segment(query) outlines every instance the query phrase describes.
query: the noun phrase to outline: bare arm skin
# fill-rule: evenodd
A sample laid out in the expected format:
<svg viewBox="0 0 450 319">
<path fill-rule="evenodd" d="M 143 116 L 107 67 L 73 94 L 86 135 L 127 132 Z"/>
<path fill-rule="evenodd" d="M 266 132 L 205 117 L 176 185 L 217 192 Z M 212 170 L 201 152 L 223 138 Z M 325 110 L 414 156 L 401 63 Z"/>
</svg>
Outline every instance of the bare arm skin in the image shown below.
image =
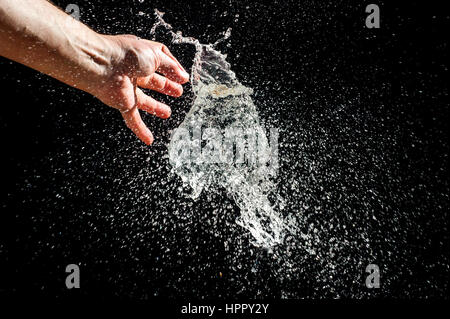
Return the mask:
<svg viewBox="0 0 450 319">
<path fill-rule="evenodd" d="M 186 83 L 190 77 L 165 45 L 130 35 L 111 36 L 98 34 L 83 24 L 69 16 L 45 0 L 0 0 L 0 55 L 30 67 L 55 78 L 69 85 L 90 93 L 106 104 L 120 111 L 128 127 L 146 144 L 150 145 L 154 139 L 152 134 L 141 119 L 138 108 L 162 118 L 168 118 L 171 113 L 169 106 L 159 102 L 144 93 L 139 87 L 150 89 L 175 97 L 181 96 L 183 90 L 181 84 Z"/>
</svg>

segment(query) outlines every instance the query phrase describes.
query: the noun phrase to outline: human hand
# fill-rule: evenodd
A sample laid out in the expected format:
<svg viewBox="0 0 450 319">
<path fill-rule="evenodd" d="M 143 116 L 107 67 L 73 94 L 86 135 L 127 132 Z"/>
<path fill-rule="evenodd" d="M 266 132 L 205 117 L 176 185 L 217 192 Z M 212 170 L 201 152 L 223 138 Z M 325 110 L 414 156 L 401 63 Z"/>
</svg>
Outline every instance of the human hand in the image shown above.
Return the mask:
<svg viewBox="0 0 450 319">
<path fill-rule="evenodd" d="M 99 34 L 44 0 L 0 0 L 0 55 L 30 67 L 72 86 L 94 95 L 106 104 L 119 110 L 129 128 L 148 146 L 153 142 L 153 135 L 141 119 L 138 108 L 162 118 L 168 118 L 172 112 L 169 107 L 144 94 L 139 87 L 153 90 L 176 97 L 180 96 L 183 91 L 181 84 L 188 82 L 189 76 L 180 64 L 163 44 L 138 38 L 131 35 L 108 36 Z"/>
<path fill-rule="evenodd" d="M 138 110 L 140 109 L 164 119 L 170 117 L 171 113 L 170 107 L 145 94 L 140 88 L 150 89 L 170 96 L 177 97 L 181 96 L 183 92 L 182 84 L 189 80 L 189 75 L 165 45 L 160 43 L 138 38 L 131 35 L 120 35 L 116 36 L 104 36 L 111 44 L 112 51 L 110 60 L 104 62 L 108 64 L 104 76 L 92 80 L 98 82 L 90 84 L 88 92 L 99 98 L 102 102 L 120 111 L 127 125 L 145 144 L 149 145 L 153 143 L 154 137 L 143 121 Z"/>
</svg>

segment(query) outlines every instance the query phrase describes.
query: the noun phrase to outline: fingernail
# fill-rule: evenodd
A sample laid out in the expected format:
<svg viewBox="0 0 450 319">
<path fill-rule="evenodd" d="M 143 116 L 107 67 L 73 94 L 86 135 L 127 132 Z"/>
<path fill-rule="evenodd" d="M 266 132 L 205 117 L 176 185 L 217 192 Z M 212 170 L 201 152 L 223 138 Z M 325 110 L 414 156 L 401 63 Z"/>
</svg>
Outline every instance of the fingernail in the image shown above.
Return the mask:
<svg viewBox="0 0 450 319">
<path fill-rule="evenodd" d="M 166 119 L 170 117 L 172 112 L 171 113 L 171 109 L 168 105 L 163 115 L 163 118 Z"/>
<path fill-rule="evenodd" d="M 147 139 L 146 143 L 148 146 L 152 144 L 154 140 L 154 139 L 153 135 L 149 129 L 147 129 Z"/>
<path fill-rule="evenodd" d="M 175 97 L 178 97 L 182 95 L 183 93 L 183 87 L 182 85 L 177 83 L 176 87 L 176 91 L 174 92 Z"/>
<path fill-rule="evenodd" d="M 155 114 L 156 116 L 162 118 L 162 119 L 166 119 L 170 117 L 171 115 L 171 108 L 168 106 L 167 105 L 163 105 L 159 111 Z"/>
<path fill-rule="evenodd" d="M 186 70 L 185 69 L 177 59 L 175 59 L 175 61 L 180 68 L 181 69 L 186 72 Z"/>
</svg>

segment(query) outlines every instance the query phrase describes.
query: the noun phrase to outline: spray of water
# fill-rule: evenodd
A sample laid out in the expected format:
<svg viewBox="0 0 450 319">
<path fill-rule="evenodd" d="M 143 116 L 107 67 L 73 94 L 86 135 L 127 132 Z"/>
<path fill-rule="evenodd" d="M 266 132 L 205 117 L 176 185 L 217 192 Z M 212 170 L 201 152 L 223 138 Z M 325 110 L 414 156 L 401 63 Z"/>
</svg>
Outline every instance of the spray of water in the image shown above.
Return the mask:
<svg viewBox="0 0 450 319">
<path fill-rule="evenodd" d="M 238 81 L 225 56 L 215 48 L 217 44 L 227 39 L 231 33 L 231 29 L 227 30 L 222 38 L 212 44 L 203 44 L 191 37 L 185 37 L 179 32 L 173 32 L 171 25 L 165 22 L 162 13 L 156 10 L 157 21 L 151 30 L 153 34 L 159 26 L 165 27 L 171 34 L 175 43 L 186 43 L 194 45 L 196 50 L 191 76 L 191 82 L 195 96 L 193 104 L 185 119 L 174 133 L 169 146 L 169 159 L 173 172 L 192 188 L 192 198 L 198 198 L 203 190 L 213 190 L 222 187 L 233 198 L 240 209 L 240 216 L 236 222 L 252 234 L 254 245 L 269 248 L 282 242 L 285 222 L 269 199 L 269 195 L 275 195 L 276 201 L 282 200 L 273 193 L 275 188 L 274 177 L 276 172 L 274 143 L 270 146 L 260 122 L 256 108 L 251 97 L 252 89 L 244 86 Z M 214 162 L 204 160 L 205 152 L 191 150 L 200 150 L 205 139 L 205 133 L 200 133 L 204 127 L 216 129 L 214 131 L 242 132 L 242 139 L 258 136 L 257 148 L 246 148 L 246 161 L 233 161 L 234 153 L 227 159 Z M 270 164 L 262 163 L 255 158 L 271 158 Z M 186 140 L 186 131 L 191 134 Z M 236 146 L 235 154 L 240 153 Z"/>
</svg>

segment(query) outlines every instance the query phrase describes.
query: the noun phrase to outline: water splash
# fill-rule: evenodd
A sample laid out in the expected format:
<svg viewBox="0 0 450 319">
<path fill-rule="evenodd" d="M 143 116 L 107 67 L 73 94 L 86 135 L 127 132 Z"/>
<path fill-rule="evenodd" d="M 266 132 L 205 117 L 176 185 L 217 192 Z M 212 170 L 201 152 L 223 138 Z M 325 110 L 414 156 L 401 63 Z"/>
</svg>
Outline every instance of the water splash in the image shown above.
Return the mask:
<svg viewBox="0 0 450 319">
<path fill-rule="evenodd" d="M 193 37 L 185 37 L 179 32 L 173 32 L 171 26 L 164 21 L 162 12 L 156 11 L 157 21 L 151 30 L 153 34 L 158 26 L 163 26 L 171 33 L 174 43 L 192 43 L 196 49 L 191 76 L 191 81 L 195 97 L 192 107 L 179 127 L 173 134 L 169 147 L 169 161 L 174 172 L 187 184 L 192 188 L 192 198 L 198 198 L 203 190 L 223 187 L 240 208 L 240 216 L 236 222 L 252 234 L 254 245 L 269 248 L 283 241 L 284 220 L 269 199 L 275 188 L 274 177 L 276 173 L 276 141 L 270 145 L 259 119 L 257 111 L 251 97 L 253 90 L 241 84 L 223 54 L 214 48 L 231 35 L 231 28 L 226 31 L 223 38 L 212 44 L 203 44 Z M 247 149 L 246 162 L 241 162 L 233 160 L 205 161 L 205 152 L 194 152 L 185 150 L 199 150 L 206 137 L 199 132 L 205 127 L 228 132 L 242 132 L 241 138 L 257 137 L 257 149 Z M 271 158 L 270 162 L 256 160 L 262 158 Z M 191 132 L 187 140 L 185 132 Z M 271 142 L 277 137 L 271 134 Z M 240 151 L 236 148 L 236 154 Z"/>
</svg>

